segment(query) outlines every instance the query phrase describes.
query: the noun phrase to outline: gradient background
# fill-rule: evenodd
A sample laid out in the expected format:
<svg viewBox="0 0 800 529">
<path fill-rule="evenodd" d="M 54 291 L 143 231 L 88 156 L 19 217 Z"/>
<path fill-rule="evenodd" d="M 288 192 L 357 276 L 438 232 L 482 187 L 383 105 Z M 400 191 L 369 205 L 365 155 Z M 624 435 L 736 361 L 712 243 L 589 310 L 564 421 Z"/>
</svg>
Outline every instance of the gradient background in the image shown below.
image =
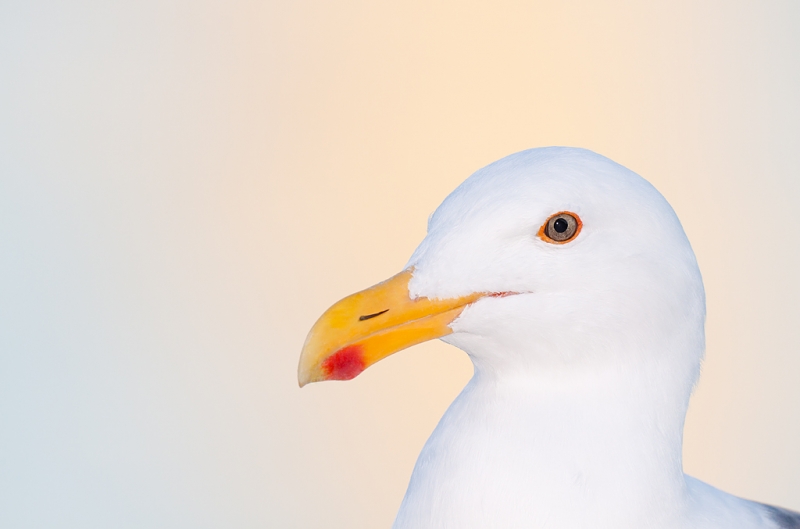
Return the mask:
<svg viewBox="0 0 800 529">
<path fill-rule="evenodd" d="M 540 145 L 573 145 L 594 149 L 645 176 L 667 197 L 684 223 L 705 277 L 709 309 L 707 362 L 687 420 L 684 463 L 688 472 L 739 495 L 800 510 L 800 226 L 797 207 L 800 202 L 800 2 L 787 1 L 423 2 L 40 2 L 0 2 L 0 525 L 4 528 L 388 528 L 405 490 L 417 453 L 446 407 L 472 373 L 467 356 L 441 342 L 424 344 L 379 363 L 353 382 L 296 387 L 296 364 L 305 334 L 320 313 L 337 299 L 398 272 L 424 235 L 427 216 L 471 172 L 509 153 Z"/>
</svg>

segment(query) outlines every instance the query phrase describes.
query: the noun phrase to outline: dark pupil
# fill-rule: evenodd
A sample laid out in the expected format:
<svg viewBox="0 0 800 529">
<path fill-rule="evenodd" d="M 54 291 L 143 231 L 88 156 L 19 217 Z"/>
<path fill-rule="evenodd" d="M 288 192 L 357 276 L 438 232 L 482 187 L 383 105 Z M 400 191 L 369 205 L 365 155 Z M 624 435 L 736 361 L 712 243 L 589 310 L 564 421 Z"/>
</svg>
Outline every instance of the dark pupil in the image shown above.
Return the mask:
<svg viewBox="0 0 800 529">
<path fill-rule="evenodd" d="M 558 233 L 562 233 L 566 231 L 568 227 L 568 223 L 565 219 L 561 218 L 559 218 L 554 221 L 553 226 L 554 230 Z"/>
</svg>

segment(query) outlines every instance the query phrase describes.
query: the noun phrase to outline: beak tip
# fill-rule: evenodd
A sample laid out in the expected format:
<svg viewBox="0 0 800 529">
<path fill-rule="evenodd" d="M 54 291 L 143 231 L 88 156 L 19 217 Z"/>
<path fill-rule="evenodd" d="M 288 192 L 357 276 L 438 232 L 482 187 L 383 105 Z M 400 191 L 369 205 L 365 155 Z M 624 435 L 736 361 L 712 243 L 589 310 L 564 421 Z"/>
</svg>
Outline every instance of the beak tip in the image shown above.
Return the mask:
<svg viewBox="0 0 800 529">
<path fill-rule="evenodd" d="M 311 383 L 327 379 L 324 375 L 314 364 L 310 364 L 307 362 L 303 362 L 301 358 L 301 362 L 298 368 L 297 378 L 299 387 L 301 388 Z"/>
<path fill-rule="evenodd" d="M 303 387 L 310 382 L 308 374 L 307 369 L 303 369 L 302 359 L 300 365 L 298 366 L 297 377 L 298 384 L 301 389 Z"/>
<path fill-rule="evenodd" d="M 299 370 L 298 373 L 298 379 L 297 377 L 299 387 L 301 388 L 310 383 L 314 381 L 306 370 Z"/>
</svg>

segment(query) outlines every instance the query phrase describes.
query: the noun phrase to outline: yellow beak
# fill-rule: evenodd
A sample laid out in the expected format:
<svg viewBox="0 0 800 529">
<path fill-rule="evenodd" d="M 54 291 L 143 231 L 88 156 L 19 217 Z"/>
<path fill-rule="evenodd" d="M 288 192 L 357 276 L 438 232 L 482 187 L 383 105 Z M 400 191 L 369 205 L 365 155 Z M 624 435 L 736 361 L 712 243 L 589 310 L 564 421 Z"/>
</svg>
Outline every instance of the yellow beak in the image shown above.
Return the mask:
<svg viewBox="0 0 800 529">
<path fill-rule="evenodd" d="M 326 380 L 350 380 L 374 363 L 398 351 L 451 333 L 450 323 L 458 317 L 466 306 L 489 294 L 479 293 L 457 298 L 437 300 L 426 298 L 410 299 L 408 285 L 412 275 L 411 270 L 406 270 L 381 283 L 343 299 L 328 309 L 318 320 L 309 332 L 301 353 L 298 369 L 298 380 L 301 387 L 308 383 Z"/>
</svg>

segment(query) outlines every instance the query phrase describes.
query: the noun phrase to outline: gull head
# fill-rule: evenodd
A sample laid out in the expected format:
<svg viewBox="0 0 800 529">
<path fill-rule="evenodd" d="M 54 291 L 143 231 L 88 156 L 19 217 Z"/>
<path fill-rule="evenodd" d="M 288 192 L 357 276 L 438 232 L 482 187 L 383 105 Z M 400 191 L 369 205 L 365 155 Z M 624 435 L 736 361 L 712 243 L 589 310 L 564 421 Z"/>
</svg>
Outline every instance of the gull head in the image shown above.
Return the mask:
<svg viewBox="0 0 800 529">
<path fill-rule="evenodd" d="M 446 198 L 429 220 L 428 233 L 401 273 L 382 283 L 341 300 L 322 315 L 309 334 L 302 352 L 298 374 L 301 385 L 315 381 L 353 378 L 371 364 L 399 350 L 437 337 L 468 352 L 479 375 L 509 377 L 572 375 L 648 364 L 676 366 L 691 384 L 695 379 L 704 348 L 705 299 L 701 276 L 691 246 L 674 211 L 660 193 L 642 177 L 607 158 L 584 149 L 553 147 L 527 150 L 506 157 L 474 173 Z"/>
</svg>

